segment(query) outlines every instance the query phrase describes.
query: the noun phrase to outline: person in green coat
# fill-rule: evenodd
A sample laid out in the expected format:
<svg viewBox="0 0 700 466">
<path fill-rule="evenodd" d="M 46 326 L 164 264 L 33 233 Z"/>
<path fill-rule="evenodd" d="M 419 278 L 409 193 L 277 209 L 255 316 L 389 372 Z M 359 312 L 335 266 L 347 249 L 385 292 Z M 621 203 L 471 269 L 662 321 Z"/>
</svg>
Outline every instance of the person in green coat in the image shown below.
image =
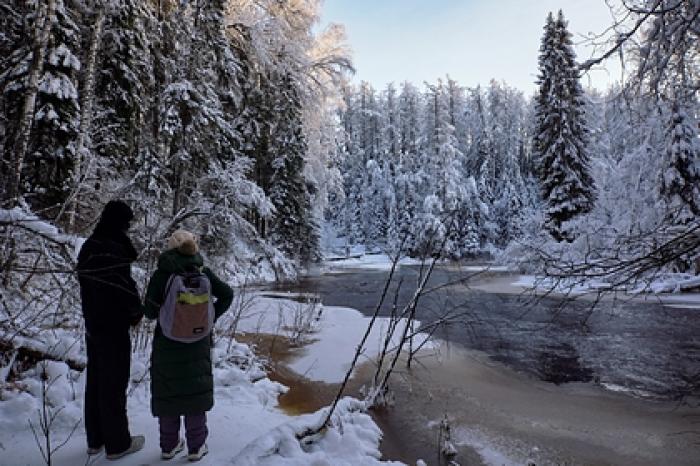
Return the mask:
<svg viewBox="0 0 700 466">
<path fill-rule="evenodd" d="M 159 419 L 160 443 L 163 460 L 172 458 L 185 448 L 179 433 L 182 416 L 184 418 L 189 459 L 193 461 L 201 459 L 207 452 L 206 438 L 208 433 L 206 422 L 206 412 L 212 409 L 214 403 L 211 349 L 212 345 L 211 334 L 194 343 L 184 343 L 167 338 L 157 323 L 154 335 L 151 359 L 151 413 Z M 196 237 L 188 231 L 178 229 L 168 240 L 168 250 L 159 257 L 157 269 L 152 276 L 148 285 L 146 296 L 145 316 L 150 319 L 157 319 L 166 294 L 166 290 L 170 277 L 174 274 L 196 271 L 204 273 L 209 279 L 211 286 L 211 294 L 216 300 L 214 304 L 214 320 L 218 319 L 231 305 L 233 298 L 233 290 L 203 264 L 203 258 L 199 253 Z"/>
</svg>

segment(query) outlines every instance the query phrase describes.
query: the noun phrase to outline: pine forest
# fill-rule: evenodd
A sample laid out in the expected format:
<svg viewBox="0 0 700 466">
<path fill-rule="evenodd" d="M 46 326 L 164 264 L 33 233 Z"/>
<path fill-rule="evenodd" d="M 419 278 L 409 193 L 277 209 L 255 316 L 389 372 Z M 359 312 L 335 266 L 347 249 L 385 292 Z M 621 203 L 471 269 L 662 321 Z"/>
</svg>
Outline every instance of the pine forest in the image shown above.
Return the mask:
<svg viewBox="0 0 700 466">
<path fill-rule="evenodd" d="M 206 281 L 205 299 L 178 303 L 206 303 L 204 374 L 212 400 L 207 443 L 197 443 L 192 413 L 184 409 L 188 459 L 206 464 L 268 465 L 481 464 L 698 464 L 700 369 L 700 0 L 589 0 L 590 16 L 574 0 L 429 2 L 312 0 L 1 0 L 0 17 L 0 463 L 6 464 L 97 464 L 126 455 L 139 464 L 178 454 L 178 437 L 169 445 L 159 395 L 169 389 L 168 403 L 195 403 L 162 380 L 164 367 L 194 368 L 194 353 L 170 367 L 161 352 L 171 343 L 191 351 L 198 343 L 173 342 L 164 317 L 173 280 L 186 272 L 167 262 L 174 253 Z M 126 448 L 113 446 L 106 426 L 95 441 L 92 398 L 100 362 L 118 347 L 114 329 L 99 338 L 101 325 L 118 327 L 123 320 L 126 360 L 121 412 L 137 434 Z M 520 49 L 511 34 L 534 24 L 527 77 L 514 57 L 495 50 Z M 493 79 L 470 78 L 483 71 L 481 48 L 492 51 Z M 380 80 L 367 63 L 396 65 L 395 75 Z M 400 44 L 401 52 L 367 52 L 366 43 Z M 477 42 L 456 42 L 486 27 L 491 31 Z M 453 59 L 430 68 L 445 52 Z M 403 76 L 401 61 L 417 73 Z M 603 70 L 607 84 L 594 84 Z"/>
</svg>

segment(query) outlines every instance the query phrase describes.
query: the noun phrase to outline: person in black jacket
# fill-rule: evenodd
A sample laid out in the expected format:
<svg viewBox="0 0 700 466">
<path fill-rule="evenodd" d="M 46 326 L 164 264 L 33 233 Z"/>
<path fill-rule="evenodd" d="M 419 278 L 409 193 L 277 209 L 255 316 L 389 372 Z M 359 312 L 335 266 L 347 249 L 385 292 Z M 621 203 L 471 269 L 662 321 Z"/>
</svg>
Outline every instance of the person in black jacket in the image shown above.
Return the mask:
<svg viewBox="0 0 700 466">
<path fill-rule="evenodd" d="M 106 205 L 92 234 L 84 243 L 79 254 L 77 267 L 86 332 L 87 362 L 87 375 L 84 410 L 88 449 L 88 455 L 98 454 L 104 446 L 107 459 L 116 459 L 139 450 L 143 447 L 145 440 L 143 436 L 130 436 L 126 408 L 126 393 L 130 372 L 131 345 L 129 327 L 138 323 L 144 314 L 136 285 L 131 275 L 131 264 L 138 256 L 127 234 L 127 232 L 134 215 L 130 207 L 122 201 L 110 201 Z"/>
</svg>

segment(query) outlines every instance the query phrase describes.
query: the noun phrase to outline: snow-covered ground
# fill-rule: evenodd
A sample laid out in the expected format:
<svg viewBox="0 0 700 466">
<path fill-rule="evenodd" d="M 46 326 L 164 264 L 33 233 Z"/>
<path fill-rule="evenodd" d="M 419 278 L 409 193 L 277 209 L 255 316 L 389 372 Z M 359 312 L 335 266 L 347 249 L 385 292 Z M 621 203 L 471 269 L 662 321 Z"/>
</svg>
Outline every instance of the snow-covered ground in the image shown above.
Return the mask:
<svg viewBox="0 0 700 466">
<path fill-rule="evenodd" d="M 255 295 L 250 306 L 243 312 L 237 327 L 239 331 L 254 333 L 280 334 L 292 339 L 298 335 L 304 344 L 289 365 L 292 370 L 311 380 L 329 383 L 337 383 L 343 380 L 352 360 L 357 346 L 360 342 L 371 320 L 355 309 L 343 307 L 324 306 L 319 303 L 305 303 L 303 295 L 283 293 L 266 293 L 262 295 Z M 384 340 L 389 322 L 388 318 L 378 318 L 368 337 L 360 363 L 378 354 Z M 421 345 L 427 336 L 418 334 L 413 341 L 416 346 Z M 400 335 L 403 327 L 399 325 L 394 335 Z M 398 339 L 394 338 L 393 345 L 398 344 Z M 420 322 L 416 321 L 414 325 L 419 328 Z M 430 347 L 430 341 L 424 347 Z"/>
<path fill-rule="evenodd" d="M 314 413 L 295 417 L 285 413 L 278 407 L 277 397 L 287 388 L 267 378 L 262 364 L 249 347 L 222 336 L 214 349 L 215 406 L 208 416 L 210 453 L 200 464 L 273 465 L 380 465 L 379 445 L 383 434 L 366 412 L 363 402 L 349 398 L 341 400 L 329 428 L 307 441 L 299 442 L 299 435 L 319 428 L 326 417 L 326 408 Z M 12 330 L 5 336 L 13 345 L 51 356 L 58 361 L 44 361 L 20 374 L 13 374 L 8 383 L 10 368 L 16 361 L 16 351 L 3 360 L 5 367 L 0 367 L 0 465 L 17 466 L 46 464 L 40 445 L 46 450 L 40 419 L 42 412 L 50 419 L 51 458 L 54 465 L 107 464 L 104 454 L 88 459 L 82 417 L 85 374 L 69 367 L 79 367 L 85 363 L 81 332 L 72 312 L 67 312 L 72 316 L 64 329 L 29 319 L 20 334 Z M 306 304 L 282 297 L 253 296 L 249 302 L 244 302 L 239 291 L 240 321 L 232 319 L 236 313 L 235 305 L 221 322 L 221 330 L 254 331 L 280 334 L 306 346 L 292 363 L 292 369 L 315 380 L 334 382 L 341 381 L 369 320 L 353 309 L 324 309 L 319 303 Z M 147 343 L 146 348 L 132 354 L 132 373 L 128 401 L 131 433 L 146 435 L 146 448 L 121 460 L 121 464 L 161 464 L 158 442 L 157 420 L 151 416 L 148 374 L 149 351 Z M 53 243 L 65 244 L 74 257 L 83 239 L 62 234 L 53 226 L 19 210 L 0 211 L 1 219 L 21 222 L 27 230 Z M 267 264 L 237 281 L 241 283 L 259 282 L 273 277 L 271 265 Z M 381 323 L 370 336 L 366 356 L 378 347 L 383 336 Z M 1 305 L 22 308 L 22 297 L 8 294 Z M 225 277 L 241 277 L 240 270 L 223 267 Z M 0 319 L 13 315 L 9 309 L 0 308 Z M 134 273 L 139 280 L 145 277 L 145 271 L 135 267 Z M 249 251 L 237 251 L 244 260 Z M 280 259 L 277 263 L 278 273 L 282 263 Z"/>
<path fill-rule="evenodd" d="M 228 342 L 220 341 L 215 350 L 215 366 L 216 404 L 208 419 L 211 434 L 208 440 L 210 452 L 203 464 L 220 464 L 231 461 L 246 445 L 273 428 L 290 421 L 289 417 L 276 408 L 276 397 L 285 391 L 285 387 L 270 381 L 255 361 L 254 356 L 245 345 L 235 344 L 229 353 L 224 352 Z M 21 389 L 4 390 L 0 410 L 0 441 L 2 445 L 2 465 L 43 465 L 41 454 L 33 436 L 29 422 L 37 427 L 42 395 L 40 376 L 35 368 L 26 373 L 13 387 Z M 52 412 L 58 412 L 52 434 L 54 445 L 58 445 L 66 439 L 73 427 L 77 428 L 66 444 L 54 453 L 53 464 L 66 465 L 88 464 L 82 419 L 82 405 L 85 375 L 71 370 L 63 362 L 47 362 L 47 372 L 50 384 L 46 395 Z M 160 464 L 157 421 L 150 414 L 150 394 L 147 380 L 148 354 L 141 353 L 134 356 L 128 405 L 131 434 L 145 434 L 147 443 L 143 450 L 122 460 L 122 464 Z M 89 464 L 109 464 L 102 454 L 89 461 Z"/>
<path fill-rule="evenodd" d="M 393 259 L 384 253 L 375 253 L 373 254 L 360 254 L 354 255 L 352 254 L 348 257 L 341 256 L 333 257 L 327 257 L 323 269 L 324 272 L 340 271 L 350 269 L 358 269 L 388 271 L 392 268 Z M 420 261 L 409 258 L 400 258 L 398 265 L 420 264 Z"/>
<path fill-rule="evenodd" d="M 643 288 L 633 289 L 626 291 L 628 296 L 656 303 L 660 303 L 669 307 L 681 308 L 700 309 L 700 293 L 683 291 L 700 285 L 700 277 L 695 277 L 684 274 L 667 274 L 656 279 Z M 528 290 L 540 292 L 552 292 L 558 294 L 582 295 L 598 293 L 611 287 L 604 281 L 590 281 L 583 283 L 568 284 L 562 281 L 558 283 L 546 278 L 529 275 L 521 275 L 510 284 L 518 290 Z"/>
<path fill-rule="evenodd" d="M 388 271 L 392 268 L 393 259 L 385 253 L 375 253 L 365 254 L 360 251 L 356 251 L 355 253 L 351 252 L 349 257 L 340 255 L 336 256 L 327 256 L 322 271 L 327 272 L 335 272 L 351 269 Z M 444 260 L 439 260 L 439 263 L 452 267 L 464 272 L 474 273 L 487 272 L 507 272 L 511 271 L 511 267 L 503 265 L 485 264 L 480 265 L 472 264 L 457 264 Z M 397 265 L 399 266 L 414 265 L 431 265 L 432 259 L 430 258 L 423 260 L 415 258 L 401 257 Z"/>
<path fill-rule="evenodd" d="M 361 270 L 369 270 L 388 271 L 391 269 L 394 259 L 387 255 L 382 253 L 373 253 L 371 254 L 364 254 L 352 255 L 349 257 L 340 256 L 328 258 L 321 271 L 329 273 L 347 271 L 348 269 Z M 437 262 L 448 266 L 453 266 L 464 272 L 507 272 L 511 270 L 509 266 L 495 265 L 483 264 L 485 265 L 461 265 L 452 263 L 442 259 Z M 424 260 L 416 258 L 405 257 L 401 257 L 396 265 L 401 266 L 405 266 L 409 265 L 418 266 L 422 265 L 429 266 L 433 259 L 429 258 Z"/>
<path fill-rule="evenodd" d="M 210 453 L 200 464 L 269 465 L 357 465 L 400 464 L 380 462 L 379 448 L 382 432 L 366 413 L 363 402 L 350 398 L 342 399 L 334 417 L 335 425 L 307 442 L 298 441 L 300 434 L 317 429 L 325 418 L 327 407 L 311 414 L 292 416 L 278 408 L 277 397 L 287 388 L 268 379 L 263 366 L 248 346 L 222 337 L 214 349 L 216 406 L 208 415 Z M 278 334 L 297 341 L 301 347 L 289 364 L 291 369 L 311 380 L 333 383 L 343 380 L 355 350 L 370 320 L 353 308 L 325 307 L 311 296 L 283 293 L 250 292 L 247 297 L 238 292 L 238 316 L 236 304 L 220 323 L 222 330 L 235 324 L 237 332 L 254 332 Z M 45 465 L 30 425 L 37 427 L 42 406 L 41 366 L 30 370 L 0 389 L 0 465 Z M 50 386 L 46 391 L 50 414 L 57 413 L 52 429 L 52 445 L 57 446 L 70 436 L 67 442 L 52 455 L 54 465 L 108 464 L 103 454 L 91 459 L 85 455 L 85 437 L 81 418 L 84 376 L 61 362 L 47 362 L 45 370 Z M 148 350 L 134 354 L 128 409 L 132 434 L 146 434 L 147 441 L 144 450 L 121 460 L 120 464 L 167 464 L 159 456 L 157 421 L 149 413 Z M 41 339 L 21 341 L 23 345 L 80 363 L 85 361 L 80 343 L 69 332 L 58 330 L 43 335 Z M 454 432 L 454 443 L 475 449 L 487 464 L 516 464 L 478 431 L 460 425 Z M 335 270 L 362 268 L 386 270 L 392 266 L 387 255 L 366 255 L 360 258 L 333 262 L 328 269 Z M 361 362 L 373 356 L 380 347 L 388 321 L 381 317 L 370 334 Z M 700 305 L 700 295 L 671 295 L 677 306 Z M 510 287 L 521 290 L 538 286 L 535 277 L 523 276 Z M 468 272 L 494 271 L 505 272 L 506 268 L 489 266 L 462 266 Z M 574 291 L 582 293 L 593 291 L 594 287 Z"/>
<path fill-rule="evenodd" d="M 498 272 L 502 273 L 511 271 L 511 268 L 509 266 L 497 265 L 465 265 L 460 267 L 460 270 L 466 272 Z"/>
<path fill-rule="evenodd" d="M 277 405 L 277 397 L 287 388 L 268 379 L 262 366 L 249 347 L 227 338 L 220 338 L 214 350 L 215 407 L 208 415 L 210 452 L 200 464 L 271 465 L 354 465 L 399 464 L 380 462 L 379 446 L 382 434 L 359 400 L 344 398 L 336 410 L 334 426 L 309 442 L 299 442 L 297 435 L 320 426 L 325 418 L 327 407 L 311 414 L 293 417 L 282 412 Z M 44 464 L 29 422 L 37 428 L 42 396 L 41 368 L 32 368 L 11 384 L 3 387 L 0 405 L 0 464 L 17 466 Z M 342 378 L 367 321 L 359 312 L 349 309 L 327 309 L 313 323 L 313 341 L 291 365 L 294 370 L 316 380 L 337 381 Z M 52 428 L 52 445 L 59 445 L 70 436 L 66 444 L 53 454 L 53 465 L 108 464 L 103 454 L 88 460 L 82 420 L 84 373 L 73 371 L 64 362 L 47 362 L 45 371 L 51 383 L 46 391 L 51 413 L 58 413 Z M 148 350 L 134 355 L 128 409 L 132 434 L 144 434 L 147 440 L 144 450 L 120 460 L 120 464 L 148 465 L 166 463 L 160 459 L 157 422 L 149 413 Z M 289 321 L 302 304 L 288 299 L 254 296 L 247 315 L 239 322 L 239 330 L 274 332 L 289 336 Z M 71 355 L 80 360 L 80 345 L 71 348 Z M 380 331 L 369 340 L 378 346 Z"/>
</svg>

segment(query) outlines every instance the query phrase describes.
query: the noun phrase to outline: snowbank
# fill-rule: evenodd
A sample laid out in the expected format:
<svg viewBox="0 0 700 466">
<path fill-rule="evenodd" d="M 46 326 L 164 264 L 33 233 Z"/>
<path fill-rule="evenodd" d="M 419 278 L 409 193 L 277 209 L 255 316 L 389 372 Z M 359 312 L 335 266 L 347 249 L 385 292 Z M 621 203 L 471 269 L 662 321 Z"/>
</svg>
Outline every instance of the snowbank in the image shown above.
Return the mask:
<svg viewBox="0 0 700 466">
<path fill-rule="evenodd" d="M 277 398 L 288 388 L 267 378 L 263 365 L 248 346 L 222 336 L 213 350 L 215 393 L 215 407 L 208 415 L 210 454 L 199 464 L 326 464 L 330 465 L 381 464 L 379 449 L 381 431 L 366 413 L 364 403 L 348 398 L 340 404 L 332 425 L 320 435 L 298 442 L 298 434 L 318 427 L 324 418 L 325 410 L 298 418 L 287 415 L 278 408 Z M 45 464 L 41 448 L 47 443 L 40 427 L 42 414 L 47 419 L 53 465 L 108 464 L 103 454 L 88 459 L 82 418 L 85 381 L 85 357 L 78 301 L 62 302 L 66 319 L 56 322 L 37 314 L 0 331 L 0 337 L 10 340 L 13 348 L 32 350 L 32 359 L 11 374 L 9 367 L 0 367 L 0 463 L 16 466 Z M 319 304 L 311 307 L 311 314 L 294 300 L 258 297 L 250 309 L 252 314 L 242 318 L 238 330 L 255 330 L 290 335 L 298 334 L 312 342 L 292 367 L 319 380 L 339 380 L 343 375 L 368 320 L 356 310 L 325 309 Z M 161 464 L 157 420 L 150 415 L 148 327 L 144 325 L 135 341 L 128 396 L 128 410 L 131 433 L 146 435 L 146 448 L 124 460 L 123 464 Z M 82 238 L 62 234 L 57 228 L 20 209 L 0 210 L 0 222 L 13 222 L 31 238 L 40 237 L 64 251 L 67 268 L 83 242 Z M 260 261 L 251 247 L 241 246 L 237 252 L 245 261 L 234 260 L 223 274 L 241 283 L 292 273 L 289 262 L 278 256 Z M 0 321 L 14 315 L 26 305 L 27 297 L 9 289 L 0 309 Z M 145 281 L 145 271 L 134 266 L 134 276 Z M 18 359 L 14 350 L 4 362 L 14 364 Z M 71 275 L 65 275 L 68 288 L 75 285 Z M 381 334 L 379 329 L 371 344 L 378 346 Z M 265 449 L 264 445 L 277 445 L 281 448 Z M 258 265 L 242 265 L 249 259 Z M 246 277 L 238 273 L 245 269 Z"/>
<path fill-rule="evenodd" d="M 394 259 L 386 254 L 382 253 L 370 253 L 366 254 L 362 253 L 356 254 L 351 253 L 349 257 L 343 256 L 329 256 L 325 258 L 322 272 L 331 273 L 335 271 L 339 271 L 351 269 L 386 271 L 390 271 Z M 424 264 L 429 265 L 433 259 L 424 260 L 407 257 L 401 257 L 397 265 L 399 266 L 416 265 Z"/>
<path fill-rule="evenodd" d="M 378 447 L 382 433 L 368 414 L 364 413 L 366 406 L 361 402 L 351 397 L 340 400 L 332 417 L 332 425 L 320 435 L 305 437 L 306 433 L 320 431 L 329 409 L 324 408 L 312 414 L 300 416 L 256 439 L 250 444 L 231 463 L 236 466 L 283 466 L 332 465 L 336 466 L 377 465 L 402 465 L 398 462 L 381 462 Z"/>
<path fill-rule="evenodd" d="M 510 266 L 500 265 L 466 265 L 460 267 L 460 270 L 466 272 L 476 272 L 474 273 L 483 272 L 494 272 L 503 273 L 512 271 L 512 268 Z"/>
<path fill-rule="evenodd" d="M 24 465 L 41 465 L 43 461 L 30 427 L 29 422 L 36 428 L 39 422 L 38 416 L 42 406 L 42 390 L 46 391 L 49 411 L 56 414 L 56 420 L 52 427 L 52 436 L 56 446 L 68 438 L 66 445 L 58 450 L 54 457 L 54 465 L 66 465 L 85 464 L 87 459 L 82 417 L 82 408 L 85 379 L 84 372 L 71 371 L 65 363 L 49 361 L 27 371 L 2 393 L 0 404 L 0 441 L 4 447 L 1 464 Z M 221 340 L 213 350 L 216 406 L 208 415 L 211 434 L 208 442 L 211 452 L 204 464 L 222 464 L 227 462 L 251 440 L 282 423 L 288 422 L 289 418 L 276 408 L 277 396 L 287 388 L 266 378 L 263 368 L 246 345 Z M 157 464 L 159 457 L 157 422 L 150 414 L 150 400 L 148 376 L 149 357 L 147 353 L 137 353 L 133 358 L 129 391 L 128 410 L 132 434 L 146 434 L 147 442 L 144 450 L 129 457 L 127 464 Z M 108 464 L 103 455 L 99 455 L 89 464 Z M 42 384 L 42 371 L 47 382 Z"/>
<path fill-rule="evenodd" d="M 700 293 L 690 293 L 685 290 L 700 288 L 700 277 L 684 274 L 662 274 L 644 286 L 640 286 L 626 290 L 625 293 L 630 296 L 638 296 L 645 299 L 652 299 L 665 305 L 671 307 L 695 308 L 700 309 Z M 557 281 L 548 278 L 529 275 L 522 275 L 511 285 L 533 291 L 559 294 L 582 295 L 596 293 L 610 289 L 610 284 L 603 281 L 594 280 L 570 282 L 565 280 Z"/>
<path fill-rule="evenodd" d="M 248 346 L 226 337 L 220 337 L 213 350 L 215 389 L 215 407 L 208 415 L 210 452 L 200 464 L 207 465 L 233 464 L 238 465 L 355 465 L 401 464 L 380 462 L 381 431 L 366 413 L 364 403 L 350 398 L 342 400 L 333 418 L 333 425 L 320 435 L 299 441 L 298 434 L 318 428 L 325 418 L 328 407 L 313 414 L 296 417 L 289 416 L 278 408 L 277 397 L 288 388 L 267 378 L 263 365 Z M 29 423 L 37 428 L 42 407 L 42 395 L 46 394 L 48 412 L 56 417 L 51 429 L 52 445 L 66 444 L 53 455 L 53 464 L 70 466 L 87 463 L 82 417 L 85 374 L 71 369 L 62 361 L 45 361 L 23 373 L 0 391 L 0 435 L 1 463 L 16 466 L 45 464 Z M 133 354 L 128 406 L 131 433 L 146 435 L 146 448 L 124 460 L 124 464 L 167 464 L 160 460 L 157 421 L 150 415 L 150 399 L 148 375 L 149 352 L 144 351 Z M 74 337 L 70 345 L 68 335 L 60 335 L 55 342 L 25 341 L 26 346 L 45 349 L 48 345 L 69 347 L 71 355 L 79 359 L 83 355 L 81 342 Z M 110 464 L 102 454 L 89 461 L 91 465 Z M 274 301 L 279 305 L 280 299 L 260 298 L 263 307 Z M 315 355 L 329 351 L 326 345 L 310 352 Z M 319 366 L 332 373 L 330 361 Z M 332 362 L 341 365 L 342 357 L 333 357 Z M 292 301 L 282 300 L 290 308 L 297 304 Z M 327 322 L 341 323 L 331 319 Z"/>
<path fill-rule="evenodd" d="M 331 272 L 335 270 L 352 269 L 356 269 L 388 271 L 392 266 L 392 259 L 385 254 L 365 254 L 344 258 L 339 257 L 335 258 L 326 258 L 325 266 L 325 270 Z"/>
</svg>

